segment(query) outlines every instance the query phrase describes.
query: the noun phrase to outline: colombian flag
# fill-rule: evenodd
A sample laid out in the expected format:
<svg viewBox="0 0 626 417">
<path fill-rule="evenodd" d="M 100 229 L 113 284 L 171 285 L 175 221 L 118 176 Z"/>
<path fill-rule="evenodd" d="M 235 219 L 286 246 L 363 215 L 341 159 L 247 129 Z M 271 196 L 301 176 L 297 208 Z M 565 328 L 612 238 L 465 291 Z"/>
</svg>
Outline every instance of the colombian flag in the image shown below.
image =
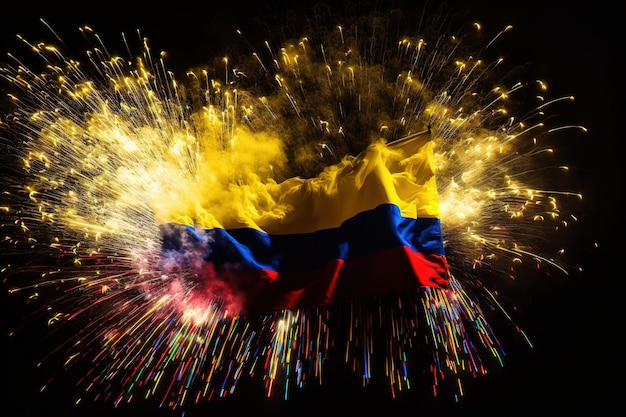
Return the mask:
<svg viewBox="0 0 626 417">
<path fill-rule="evenodd" d="M 176 259 L 176 267 L 187 270 L 200 288 L 206 286 L 207 290 L 216 283 L 239 296 L 244 312 L 265 312 L 280 309 L 294 309 L 346 302 L 350 300 L 423 286 L 446 288 L 449 281 L 449 270 L 443 246 L 431 137 L 427 131 L 387 144 L 382 142 L 374 143 L 356 157 L 346 157 L 341 163 L 326 168 L 319 176 L 310 179 L 292 178 L 280 183 L 270 182 L 264 185 L 263 198 L 255 199 L 255 206 L 243 213 L 239 209 L 202 217 L 202 222 L 180 213 L 161 223 L 160 227 L 163 238 L 163 260 Z M 174 263 L 165 261 L 164 269 L 171 270 Z"/>
</svg>

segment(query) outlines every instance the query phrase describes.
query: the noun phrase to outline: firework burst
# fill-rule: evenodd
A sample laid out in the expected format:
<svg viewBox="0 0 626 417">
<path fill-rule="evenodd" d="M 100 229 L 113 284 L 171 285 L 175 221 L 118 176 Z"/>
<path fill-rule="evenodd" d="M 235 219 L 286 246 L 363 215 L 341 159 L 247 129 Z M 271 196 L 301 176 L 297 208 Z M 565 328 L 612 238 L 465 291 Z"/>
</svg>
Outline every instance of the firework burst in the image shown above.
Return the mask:
<svg viewBox="0 0 626 417">
<path fill-rule="evenodd" d="M 550 125 L 549 109 L 569 97 L 548 98 L 544 82 L 512 79 L 490 52 L 510 26 L 476 49 L 480 25 L 452 33 L 442 29 L 441 15 L 425 23 L 421 33 L 401 33 L 405 18 L 398 10 L 339 21 L 316 9 L 314 24 L 303 25 L 300 36 L 254 44 L 241 31 L 236 55 L 219 56 L 212 65 L 191 69 L 179 79 L 138 32 L 139 48 L 124 35 L 128 57 L 110 55 L 103 40 L 88 26 L 80 30 L 90 42 L 84 61 L 73 58 L 52 44 L 27 44 L 44 65 L 35 71 L 12 55 L 0 71 L 15 107 L 3 118 L 2 144 L 7 151 L 7 184 L 3 193 L 3 277 L 14 296 L 24 295 L 48 321 L 51 331 L 68 326 L 78 330 L 52 350 L 49 357 L 65 357 L 65 366 L 91 364 L 77 383 L 84 396 L 117 404 L 139 397 L 155 398 L 160 405 L 174 408 L 234 394 L 242 381 L 260 381 L 267 395 L 287 397 L 296 389 L 324 382 L 328 363 L 343 364 L 364 385 L 377 378 L 386 379 L 391 397 L 411 388 L 426 368 L 435 396 L 448 383 L 457 399 L 463 395 L 463 382 L 504 364 L 505 349 L 491 323 L 507 323 L 527 345 L 533 345 L 511 315 L 509 299 L 498 296 L 503 283 L 521 278 L 529 267 L 568 275 L 572 268 L 559 245 L 559 234 L 577 219 L 562 209 L 560 201 L 581 199 L 578 193 L 544 187 L 546 170 L 565 170 L 550 164 L 550 134 L 558 130 L 585 131 L 581 126 Z M 449 290 L 426 288 L 313 309 L 283 310 L 259 316 L 240 311 L 239 295 L 222 286 L 202 287 L 181 258 L 164 259 L 158 220 L 165 213 L 192 212 L 199 218 L 233 210 L 249 210 L 250 196 L 262 191 L 263 184 L 296 176 L 313 177 L 348 154 L 355 155 L 376 140 L 394 141 L 423 130 L 431 130 L 435 149 L 442 224 L 452 277 Z"/>
</svg>

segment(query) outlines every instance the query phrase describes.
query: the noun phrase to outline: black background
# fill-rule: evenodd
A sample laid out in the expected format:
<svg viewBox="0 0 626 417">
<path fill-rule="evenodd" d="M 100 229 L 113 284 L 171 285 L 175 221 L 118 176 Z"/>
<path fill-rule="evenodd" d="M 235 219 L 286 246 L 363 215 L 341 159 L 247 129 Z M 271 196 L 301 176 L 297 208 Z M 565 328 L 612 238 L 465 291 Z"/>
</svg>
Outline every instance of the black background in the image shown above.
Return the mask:
<svg viewBox="0 0 626 417">
<path fill-rule="evenodd" d="M 525 326 L 535 345 L 534 349 L 512 348 L 505 367 L 465 387 L 465 396 L 458 405 L 447 398 L 432 398 L 430 392 L 417 389 L 396 399 L 390 399 L 387 391 L 375 384 L 367 389 L 337 380 L 287 401 L 263 399 L 259 393 L 219 400 L 203 408 L 188 410 L 188 415 L 335 415 L 334 409 L 345 415 L 486 415 L 619 415 L 622 380 L 621 306 L 618 300 L 624 275 L 617 252 L 620 243 L 621 215 L 618 211 L 618 141 L 621 137 L 621 107 L 623 77 L 618 72 L 623 51 L 619 38 L 618 9 L 594 3 L 524 1 L 512 3 L 469 2 L 446 3 L 466 21 L 478 21 L 494 32 L 508 24 L 515 26 L 506 50 L 514 64 L 531 64 L 533 72 L 548 83 L 552 96 L 573 95 L 576 101 L 568 109 L 565 118 L 588 128 L 587 135 L 574 134 L 564 153 L 576 178 L 575 191 L 583 191 L 585 201 L 581 221 L 582 235 L 579 250 L 586 268 L 584 273 L 537 283 L 525 305 Z M 14 37 L 18 33 L 34 41 L 49 40 L 50 36 L 38 19 L 44 18 L 73 51 L 74 43 L 81 46 L 78 28 L 87 24 L 103 36 L 106 44 L 116 43 L 122 32 L 131 33 L 138 29 L 149 38 L 152 48 L 168 52 L 167 63 L 179 73 L 194 65 L 209 62 L 233 38 L 235 29 L 257 15 L 271 15 L 288 7 L 306 9 L 314 2 L 280 1 L 257 2 L 252 6 L 245 2 L 170 2 L 165 4 L 112 1 L 64 6 L 57 3 L 15 2 L 0 14 L 0 49 L 24 56 L 29 54 Z M 57 415 L 182 415 L 182 409 L 172 412 L 142 401 L 116 410 L 105 404 L 73 406 L 70 375 L 61 387 L 44 394 L 37 392 L 44 373 L 35 369 L 35 338 L 6 338 L 7 328 L 20 321 L 20 309 L 3 293 L 3 363 L 0 407 L 2 416 Z M 598 242 L 599 250 L 588 250 L 589 242 Z M 403 7 L 411 7 L 408 2 L 394 2 Z"/>
</svg>

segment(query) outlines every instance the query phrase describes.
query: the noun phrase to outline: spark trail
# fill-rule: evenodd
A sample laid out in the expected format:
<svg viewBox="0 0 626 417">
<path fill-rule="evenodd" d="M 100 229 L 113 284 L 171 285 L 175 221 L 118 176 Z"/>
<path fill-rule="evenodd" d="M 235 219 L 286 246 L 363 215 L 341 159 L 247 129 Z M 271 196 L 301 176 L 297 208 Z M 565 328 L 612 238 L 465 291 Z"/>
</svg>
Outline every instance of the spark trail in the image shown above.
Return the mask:
<svg viewBox="0 0 626 417">
<path fill-rule="evenodd" d="M 581 194 L 544 187 L 545 170 L 553 170 L 548 137 L 555 131 L 584 131 L 584 127 L 551 125 L 545 111 L 567 98 L 544 98 L 545 83 L 514 80 L 502 84 L 500 59 L 482 58 L 510 28 L 475 50 L 466 49 L 480 25 L 456 35 L 429 30 L 393 39 L 404 17 L 396 11 L 337 22 L 323 14 L 298 37 L 255 45 L 241 32 L 240 56 L 216 58 L 214 66 L 190 69 L 181 82 L 138 32 L 139 52 L 126 57 L 109 55 L 102 39 L 88 26 L 80 30 L 91 42 L 84 61 L 73 58 L 52 44 L 28 44 L 44 69 L 33 70 L 11 55 L 0 71 L 15 107 L 2 118 L 2 144 L 7 151 L 7 185 L 3 194 L 3 277 L 14 295 L 26 294 L 31 304 L 47 317 L 52 332 L 67 326 L 80 329 L 49 353 L 67 358 L 65 365 L 92 364 L 78 383 L 83 396 L 119 404 L 138 397 L 155 398 L 160 405 L 174 408 L 235 394 L 239 383 L 249 379 L 262 382 L 268 396 L 288 396 L 309 383 L 324 384 L 327 361 L 340 359 L 366 386 L 374 378 L 386 378 L 392 397 L 412 388 L 421 368 L 429 369 L 434 396 L 448 383 L 457 398 L 463 395 L 463 382 L 504 364 L 505 350 L 490 322 L 508 322 L 525 342 L 532 344 L 510 313 L 508 301 L 498 298 L 497 282 L 520 279 L 527 264 L 567 275 L 572 266 L 552 244 L 576 217 L 561 210 L 561 199 L 581 199 Z M 202 286 L 178 259 L 163 259 L 157 218 L 189 206 L 198 218 L 229 210 L 255 210 L 248 204 L 265 183 L 297 176 L 313 177 L 348 154 L 355 155 L 380 137 L 390 142 L 428 128 L 433 135 L 444 238 L 453 276 L 449 290 L 426 288 L 335 305 L 255 316 L 239 310 L 241 295 L 221 285 Z M 510 103 L 513 96 L 537 90 L 532 102 Z M 128 51 L 134 50 L 128 37 L 122 37 Z"/>
</svg>

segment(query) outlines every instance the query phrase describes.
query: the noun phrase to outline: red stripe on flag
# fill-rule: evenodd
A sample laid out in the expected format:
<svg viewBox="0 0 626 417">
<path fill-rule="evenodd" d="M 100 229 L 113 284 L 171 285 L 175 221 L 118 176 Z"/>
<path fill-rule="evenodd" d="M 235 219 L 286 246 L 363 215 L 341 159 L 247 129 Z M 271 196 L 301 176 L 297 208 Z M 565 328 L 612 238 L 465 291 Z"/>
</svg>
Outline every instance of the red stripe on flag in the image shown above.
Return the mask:
<svg viewBox="0 0 626 417">
<path fill-rule="evenodd" d="M 343 303 L 355 299 L 426 286 L 440 288 L 447 288 L 449 279 L 448 267 L 445 257 L 434 255 L 425 255 L 406 247 L 399 247 L 378 252 L 370 256 L 345 262 L 341 260 L 330 261 L 325 268 L 307 271 L 281 273 L 271 279 L 257 280 L 256 288 L 248 293 L 243 306 L 249 312 L 267 312 L 279 309 L 291 309 L 315 307 L 321 305 Z"/>
</svg>

